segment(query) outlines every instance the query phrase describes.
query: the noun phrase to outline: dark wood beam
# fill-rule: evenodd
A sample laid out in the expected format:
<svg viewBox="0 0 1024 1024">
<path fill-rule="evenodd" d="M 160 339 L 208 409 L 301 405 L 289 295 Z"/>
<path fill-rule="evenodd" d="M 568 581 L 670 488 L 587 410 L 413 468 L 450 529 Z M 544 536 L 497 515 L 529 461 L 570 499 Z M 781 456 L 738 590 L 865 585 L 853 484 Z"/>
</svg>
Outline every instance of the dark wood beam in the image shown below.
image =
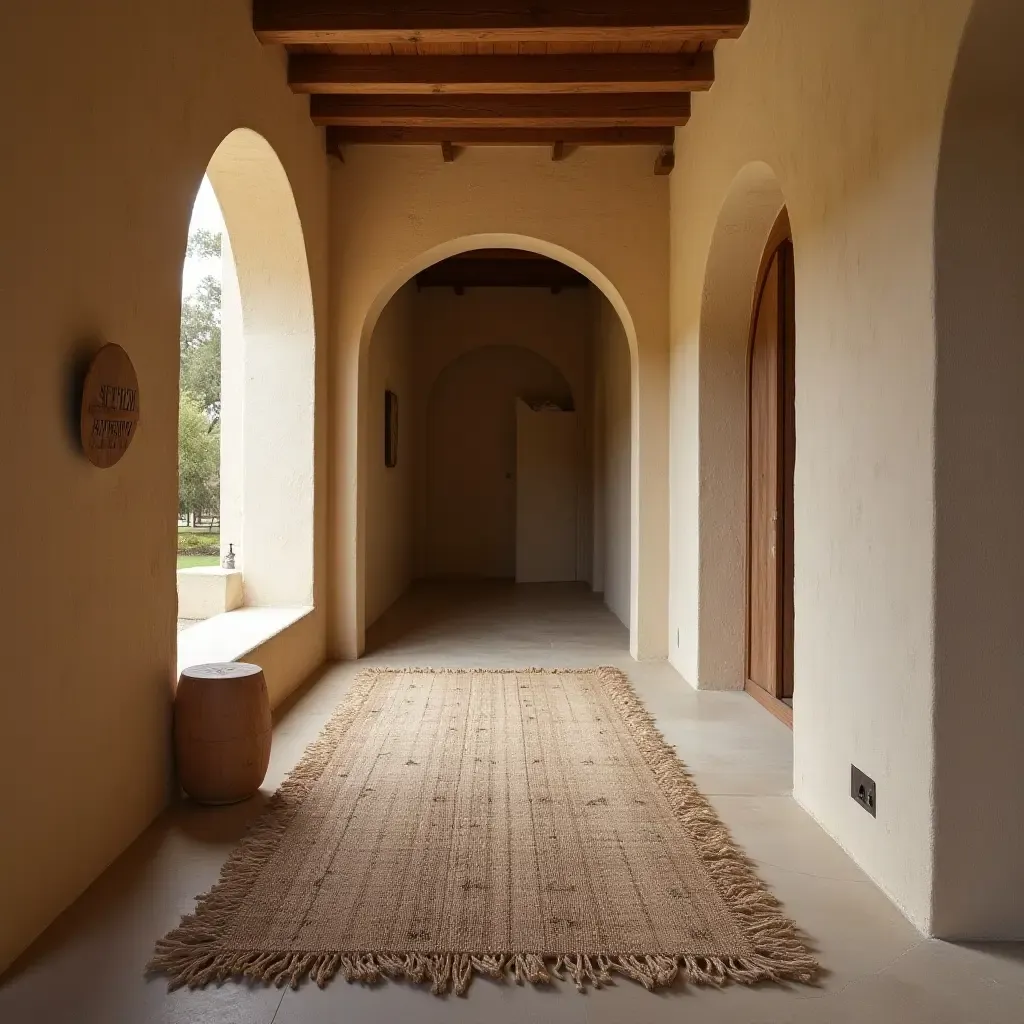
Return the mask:
<svg viewBox="0 0 1024 1024">
<path fill-rule="evenodd" d="M 507 42 L 631 42 L 737 38 L 749 21 L 749 0 L 587 0 L 503 0 L 489 3 L 484 0 L 393 0 L 387 4 L 377 0 L 253 0 L 253 23 L 256 34 L 264 43 L 299 44 L 484 43 Z"/>
<path fill-rule="evenodd" d="M 356 97 L 333 95 L 313 95 L 310 102 L 310 113 L 315 124 L 351 127 L 403 126 L 457 129 L 461 127 L 493 128 L 498 127 L 542 128 L 665 127 L 686 125 L 690 114 L 690 93 L 640 94 L 570 95 L 551 97 L 529 95 L 479 96 L 390 96 Z"/>
<path fill-rule="evenodd" d="M 660 153 L 656 161 L 655 168 L 655 175 L 662 176 L 671 174 L 675 166 L 675 155 L 674 148 L 670 147 L 666 147 Z"/>
<path fill-rule="evenodd" d="M 327 130 L 327 143 L 329 150 L 336 151 L 340 146 L 362 144 L 389 145 L 425 145 L 436 146 L 448 142 L 458 146 L 533 146 L 552 147 L 560 141 L 568 146 L 607 146 L 628 145 L 671 146 L 674 141 L 674 128 L 611 128 L 589 129 L 515 128 L 482 128 L 462 127 L 456 130 L 428 127 L 334 127 Z"/>
<path fill-rule="evenodd" d="M 714 79 L 714 54 L 708 52 L 696 54 L 569 54 L 545 56 L 343 56 L 320 54 L 292 54 L 289 64 L 289 83 L 296 93 L 355 94 L 461 94 L 690 92 L 710 89 Z"/>
</svg>

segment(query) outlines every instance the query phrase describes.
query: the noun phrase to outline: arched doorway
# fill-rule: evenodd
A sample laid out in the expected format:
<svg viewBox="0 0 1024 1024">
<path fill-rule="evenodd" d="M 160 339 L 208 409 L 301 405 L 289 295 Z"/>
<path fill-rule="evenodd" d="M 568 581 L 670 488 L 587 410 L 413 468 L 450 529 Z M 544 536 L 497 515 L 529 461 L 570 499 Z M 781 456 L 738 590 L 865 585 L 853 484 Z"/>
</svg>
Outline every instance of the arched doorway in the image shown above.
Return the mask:
<svg viewBox="0 0 1024 1024">
<path fill-rule="evenodd" d="M 365 472 L 363 579 L 366 626 L 372 625 L 415 583 L 420 598 L 428 581 L 502 581 L 520 584 L 590 584 L 628 628 L 632 617 L 630 588 L 632 537 L 630 516 L 632 432 L 630 350 L 624 325 L 605 296 L 583 275 L 543 255 L 522 249 L 470 249 L 424 268 L 394 293 L 375 323 L 363 366 L 360 460 Z M 397 408 L 397 459 L 383 451 L 382 416 Z"/>
<path fill-rule="evenodd" d="M 788 214 L 784 209 L 774 227 L 760 268 L 751 328 L 748 388 L 747 630 L 746 683 L 757 698 L 783 703 L 786 708 L 775 708 L 785 720 L 794 696 L 793 663 L 793 478 L 795 459 L 795 270 Z"/>
<path fill-rule="evenodd" d="M 688 658 L 695 666 L 695 683 L 700 689 L 743 690 L 749 684 L 751 597 L 751 524 L 749 516 L 751 493 L 751 396 L 752 346 L 758 320 L 766 327 L 770 318 L 757 316 L 769 265 L 783 239 L 774 234 L 786 223 L 780 216 L 786 205 L 779 180 L 769 165 L 759 162 L 745 166 L 733 181 L 723 201 L 709 251 L 701 313 L 698 412 L 699 431 L 697 489 L 697 629 Z M 765 509 L 769 522 L 761 528 L 767 537 L 773 525 L 770 520 L 779 505 L 777 501 Z M 790 709 L 771 696 L 771 709 L 785 716 Z M 753 696 L 768 695 L 759 687 L 749 687 Z"/>
<path fill-rule="evenodd" d="M 393 341 L 382 340 L 403 330 L 401 324 L 408 319 L 409 293 L 422 273 L 462 254 L 500 250 L 555 261 L 562 274 L 570 273 L 590 288 L 593 329 L 602 339 L 602 351 L 615 354 L 615 364 L 606 375 L 623 394 L 614 396 L 617 429 L 626 436 L 607 449 L 614 452 L 615 507 L 610 515 L 604 505 L 594 502 L 582 519 L 577 534 L 579 578 L 593 582 L 599 561 L 604 571 L 607 551 L 615 563 L 603 574 L 617 589 L 612 610 L 629 626 L 631 646 L 637 643 L 639 572 L 639 520 L 635 480 L 637 417 L 635 394 L 636 332 L 624 303 L 614 286 L 595 268 L 557 246 L 536 239 L 502 234 L 472 236 L 441 245 L 408 264 L 379 295 L 364 322 L 359 361 L 358 465 L 355 594 L 357 650 L 362 653 L 366 628 L 394 598 L 401 578 L 387 558 L 397 545 L 383 542 L 382 518 L 374 510 L 372 489 L 400 489 L 401 471 L 384 480 L 378 433 L 385 391 L 392 390 L 387 380 L 400 378 L 397 362 L 389 368 L 375 365 L 369 354 L 380 344 L 393 347 Z M 554 405 L 570 405 L 581 417 L 594 415 L 591 395 L 583 399 L 585 373 L 578 381 L 556 358 L 551 361 L 569 384 L 570 401 L 556 399 Z M 599 469 L 595 451 L 579 452 L 591 488 Z M 418 380 L 433 382 L 445 367 L 434 366 L 417 371 Z M 410 423 L 410 403 L 398 397 L 402 423 Z M 615 530 L 615 543 L 606 545 L 597 537 L 597 531 Z M 419 541 L 417 570 L 423 572 L 422 545 Z M 625 516 L 616 514 L 623 499 L 628 510 Z M 492 325 L 516 319 L 510 317 L 492 320 Z M 423 522 L 425 510 L 420 506 L 416 513 Z M 544 338 L 545 332 L 533 332 L 533 338 Z M 421 484 L 413 484 L 419 493 L 424 493 Z M 560 336 L 557 330 L 545 336 Z M 597 443 L 592 434 L 587 443 Z"/>
</svg>

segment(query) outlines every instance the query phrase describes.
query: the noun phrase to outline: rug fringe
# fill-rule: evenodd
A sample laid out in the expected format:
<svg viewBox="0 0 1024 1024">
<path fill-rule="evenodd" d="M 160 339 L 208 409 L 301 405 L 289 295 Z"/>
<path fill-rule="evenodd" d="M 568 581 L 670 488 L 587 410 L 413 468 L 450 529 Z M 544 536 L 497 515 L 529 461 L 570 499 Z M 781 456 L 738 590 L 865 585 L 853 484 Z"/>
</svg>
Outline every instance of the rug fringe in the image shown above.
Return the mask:
<svg viewBox="0 0 1024 1024">
<path fill-rule="evenodd" d="M 753 958 L 682 957 L 677 962 L 690 980 L 703 984 L 723 985 L 731 980 L 751 985 L 763 981 L 812 983 L 820 973 L 820 965 L 810 953 L 796 924 L 781 913 L 779 902 L 756 873 L 750 860 L 734 841 L 730 832 L 693 781 L 691 774 L 656 725 L 654 718 L 642 703 L 625 673 L 608 666 L 598 669 L 598 677 L 627 726 L 675 814 L 693 840 L 693 846 L 724 902 L 736 917 L 754 951 Z"/>
<path fill-rule="evenodd" d="M 297 989 L 307 978 L 323 988 L 339 973 L 347 982 L 373 986 L 391 978 L 429 987 L 434 995 L 466 995 L 474 976 L 501 982 L 545 986 L 570 979 L 580 993 L 614 984 L 616 975 L 627 978 L 652 991 L 682 983 L 722 986 L 734 981 L 746 984 L 780 980 L 775 965 L 760 958 L 693 957 L 676 955 L 541 955 L 384 953 L 314 954 L 302 952 L 252 953 L 201 952 L 161 947 L 148 970 L 169 975 L 171 991 L 183 987 L 196 989 L 234 979 Z"/>
<path fill-rule="evenodd" d="M 348 981 L 374 985 L 388 978 L 400 978 L 418 984 L 430 984 L 433 993 L 464 995 L 475 975 L 542 986 L 568 977 L 580 991 L 613 983 L 616 974 L 630 979 L 650 990 L 671 986 L 680 980 L 702 985 L 771 982 L 813 982 L 821 969 L 802 940 L 796 925 L 780 912 L 778 901 L 767 889 L 697 786 L 674 750 L 665 740 L 624 673 L 614 668 L 443 669 L 394 667 L 365 669 L 357 676 L 322 732 L 269 802 L 265 813 L 227 859 L 216 884 L 174 930 L 158 942 L 146 972 L 166 974 L 171 990 L 186 986 L 194 989 L 233 978 L 297 988 L 307 977 L 323 988 L 339 973 Z M 696 850 L 722 898 L 743 929 L 754 953 L 742 958 L 677 955 L 573 954 L 466 952 L 455 954 L 223 950 L 225 933 L 308 793 L 322 777 L 340 740 L 357 717 L 381 675 L 407 672 L 524 674 L 531 673 L 595 673 L 618 710 L 678 819 L 685 824 Z"/>
</svg>

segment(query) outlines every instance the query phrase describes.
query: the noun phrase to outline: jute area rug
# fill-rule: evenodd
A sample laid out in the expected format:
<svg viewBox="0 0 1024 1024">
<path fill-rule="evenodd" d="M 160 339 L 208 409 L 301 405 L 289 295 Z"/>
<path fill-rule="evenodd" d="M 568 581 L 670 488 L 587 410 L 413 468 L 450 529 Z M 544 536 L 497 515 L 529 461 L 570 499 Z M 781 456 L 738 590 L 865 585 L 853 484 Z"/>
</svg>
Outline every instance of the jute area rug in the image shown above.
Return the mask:
<svg viewBox="0 0 1024 1024">
<path fill-rule="evenodd" d="M 371 670 L 361 675 L 259 822 L 222 869 L 220 881 L 158 946 L 149 969 L 169 975 L 172 987 L 241 978 L 296 986 L 308 976 L 322 986 L 339 973 L 349 981 L 376 982 L 389 977 L 430 984 L 435 994 L 464 993 L 475 975 L 541 984 L 568 977 L 581 990 L 624 976 L 654 990 L 682 980 L 704 984 L 813 981 L 818 965 L 661 735 L 622 672 L 602 670 L 456 671 Z"/>
</svg>

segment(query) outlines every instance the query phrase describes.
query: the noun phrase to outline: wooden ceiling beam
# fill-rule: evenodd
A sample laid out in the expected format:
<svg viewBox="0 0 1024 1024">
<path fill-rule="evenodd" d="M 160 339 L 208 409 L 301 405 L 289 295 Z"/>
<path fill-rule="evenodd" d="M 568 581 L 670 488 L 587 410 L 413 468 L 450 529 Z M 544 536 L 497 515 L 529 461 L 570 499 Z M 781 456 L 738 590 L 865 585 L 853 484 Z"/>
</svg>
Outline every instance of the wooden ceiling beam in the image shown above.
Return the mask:
<svg viewBox="0 0 1024 1024">
<path fill-rule="evenodd" d="M 289 82 L 294 92 L 301 93 L 344 94 L 509 94 L 532 93 L 552 94 L 599 93 L 686 92 L 708 90 L 714 82 L 714 55 L 710 52 L 694 54 L 568 54 L 544 56 L 427 56 L 419 57 L 343 56 L 324 54 L 292 54 L 289 64 Z"/>
<path fill-rule="evenodd" d="M 568 146 L 609 146 L 624 145 L 671 146 L 674 141 L 674 128 L 614 128 L 586 129 L 520 128 L 484 128 L 462 127 L 455 129 L 427 127 L 330 127 L 327 133 L 327 148 L 333 152 L 346 145 L 370 144 L 385 145 L 441 145 L 447 142 L 457 146 L 528 146 L 551 147 L 560 142 Z"/>
<path fill-rule="evenodd" d="M 386 4 L 376 0 L 253 0 L 253 25 L 258 38 L 265 43 L 292 44 L 377 44 L 410 43 L 578 42 L 588 43 L 708 40 L 739 37 L 749 20 L 749 0 L 587 0 L 501 0 L 500 4 L 481 0 L 394 0 Z"/>
<path fill-rule="evenodd" d="M 673 147 L 665 147 L 660 153 L 656 161 L 655 168 L 655 175 L 662 176 L 671 174 L 675 166 L 675 152 Z"/>
<path fill-rule="evenodd" d="M 690 115 L 690 93 L 652 93 L 648 94 L 583 94 L 552 97 L 530 95 L 414 96 L 387 96 L 357 97 L 334 95 L 311 96 L 310 113 L 315 124 L 323 126 L 368 127 L 497 128 L 547 128 L 668 127 L 686 125 Z M 456 138 L 449 133 L 447 141 L 456 142 Z"/>
</svg>

